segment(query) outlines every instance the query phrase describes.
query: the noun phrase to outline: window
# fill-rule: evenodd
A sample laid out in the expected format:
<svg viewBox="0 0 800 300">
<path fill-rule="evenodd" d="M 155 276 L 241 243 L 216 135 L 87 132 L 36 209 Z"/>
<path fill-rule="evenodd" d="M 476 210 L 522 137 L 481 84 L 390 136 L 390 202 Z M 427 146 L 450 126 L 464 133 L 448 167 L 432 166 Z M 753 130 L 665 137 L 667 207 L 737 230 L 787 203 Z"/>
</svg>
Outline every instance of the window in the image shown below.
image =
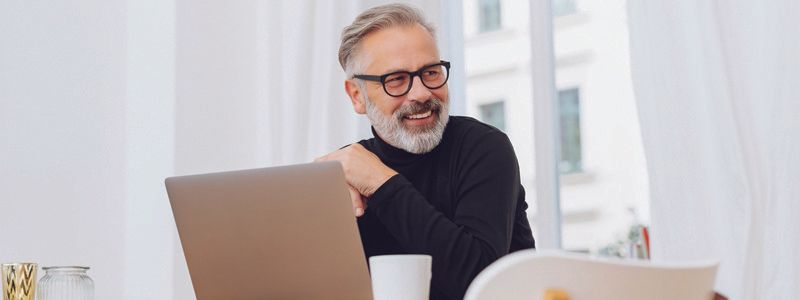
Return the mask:
<svg viewBox="0 0 800 300">
<path fill-rule="evenodd" d="M 505 132 L 505 118 L 504 101 L 492 102 L 494 103 L 485 104 L 480 106 L 480 119 L 486 123 L 495 127 Z"/>
<path fill-rule="evenodd" d="M 465 87 L 466 113 L 506 131 L 518 156 L 522 183 L 528 192 L 529 216 L 539 246 L 552 246 L 604 255 L 622 255 L 630 241 L 629 232 L 634 225 L 649 223 L 648 177 L 629 69 L 628 32 L 625 1 L 613 1 L 607 5 L 580 6 L 579 0 L 502 1 L 502 28 L 516 34 L 496 35 L 486 39 L 472 39 L 465 44 L 466 83 Z M 469 37 L 477 30 L 500 27 L 499 1 L 445 1 L 455 6 L 465 4 L 463 31 Z M 560 26 L 550 23 L 559 16 L 577 13 L 586 16 L 581 22 L 567 22 L 572 26 Z M 552 56 L 530 54 L 543 49 L 531 49 L 517 45 L 550 45 L 554 52 Z M 531 74 L 552 71 L 555 75 L 551 84 L 541 76 L 537 79 Z M 549 12 L 530 8 L 531 3 L 540 8 L 546 6 L 546 1 L 551 1 L 553 9 Z M 541 98 L 552 88 L 557 88 L 557 99 Z M 551 140 L 549 135 L 541 133 L 559 130 L 561 139 Z M 542 140 L 551 145 L 541 152 L 535 150 Z M 537 130 L 535 125 L 547 122 L 547 131 Z M 545 111 L 536 111 L 542 102 L 548 103 Z M 500 99 L 504 102 L 486 103 L 486 99 Z M 553 32 L 536 31 L 542 28 L 552 28 Z M 541 69 L 545 66 L 553 66 L 552 70 Z M 560 146 L 559 153 L 550 153 Z M 551 160 L 559 154 L 559 161 Z M 495 17 L 488 18 L 491 10 Z"/>
<path fill-rule="evenodd" d="M 565 174 L 574 173 L 582 171 L 581 133 L 580 128 L 580 119 L 579 88 L 565 89 L 558 92 L 558 98 L 560 115 L 561 145 L 561 159 L 559 163 L 559 170 L 561 174 Z"/>
<path fill-rule="evenodd" d="M 479 32 L 485 32 L 492 31 L 500 29 L 501 25 L 501 21 L 500 0 L 479 0 Z"/>
<path fill-rule="evenodd" d="M 553 15 L 557 17 L 572 14 L 577 11 L 575 1 L 573 0 L 553 0 Z"/>
</svg>

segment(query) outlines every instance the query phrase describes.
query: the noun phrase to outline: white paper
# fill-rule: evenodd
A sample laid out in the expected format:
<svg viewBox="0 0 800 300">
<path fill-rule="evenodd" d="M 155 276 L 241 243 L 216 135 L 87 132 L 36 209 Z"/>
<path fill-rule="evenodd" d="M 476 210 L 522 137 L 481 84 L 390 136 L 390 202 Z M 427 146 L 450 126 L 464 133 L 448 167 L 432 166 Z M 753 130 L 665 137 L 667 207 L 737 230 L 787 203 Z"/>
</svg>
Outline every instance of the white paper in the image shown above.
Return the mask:
<svg viewBox="0 0 800 300">
<path fill-rule="evenodd" d="M 465 300 L 500 299 L 510 300 L 521 299 L 542 299 L 546 290 L 555 288 L 565 291 L 571 300 L 604 299 L 622 300 L 627 299 L 671 300 L 712 300 L 715 276 L 718 266 L 717 262 L 709 261 L 657 263 L 641 260 L 630 260 L 598 258 L 583 255 L 558 252 L 550 252 L 538 253 L 534 250 L 525 250 L 508 255 L 495 262 L 478 275 L 469 288 Z"/>
</svg>

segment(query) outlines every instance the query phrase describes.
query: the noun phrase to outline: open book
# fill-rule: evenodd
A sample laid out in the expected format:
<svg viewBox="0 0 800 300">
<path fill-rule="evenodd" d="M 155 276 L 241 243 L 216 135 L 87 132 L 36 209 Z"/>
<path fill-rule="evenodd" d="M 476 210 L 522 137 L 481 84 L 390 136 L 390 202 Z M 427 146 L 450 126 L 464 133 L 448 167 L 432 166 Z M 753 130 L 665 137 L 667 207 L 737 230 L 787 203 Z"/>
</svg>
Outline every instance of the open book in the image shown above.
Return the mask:
<svg viewBox="0 0 800 300">
<path fill-rule="evenodd" d="M 504 299 L 508 300 L 521 299 L 534 300 L 545 299 L 545 294 L 558 295 L 562 299 L 576 300 L 597 299 L 611 299 L 618 300 L 633 299 L 674 300 L 713 300 L 713 289 L 718 262 L 706 261 L 659 263 L 642 260 L 627 260 L 595 257 L 571 253 L 547 251 L 526 250 L 516 252 L 499 259 L 479 274 L 468 289 L 465 299 L 470 300 L 493 299 Z"/>
</svg>

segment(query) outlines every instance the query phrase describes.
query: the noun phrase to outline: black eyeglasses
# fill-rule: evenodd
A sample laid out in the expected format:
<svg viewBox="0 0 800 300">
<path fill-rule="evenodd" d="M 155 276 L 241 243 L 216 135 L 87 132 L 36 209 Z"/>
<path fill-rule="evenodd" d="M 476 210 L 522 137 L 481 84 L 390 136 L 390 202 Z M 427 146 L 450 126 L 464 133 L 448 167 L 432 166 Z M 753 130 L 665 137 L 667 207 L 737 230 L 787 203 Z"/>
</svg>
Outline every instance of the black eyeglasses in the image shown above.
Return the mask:
<svg viewBox="0 0 800 300">
<path fill-rule="evenodd" d="M 381 75 L 354 75 L 355 78 L 371 81 L 375 81 L 381 83 L 385 92 L 389 95 L 395 97 L 399 97 L 407 94 L 411 89 L 414 76 L 420 77 L 422 84 L 429 89 L 437 89 L 445 85 L 449 77 L 450 62 L 442 60 L 438 63 L 425 66 L 418 70 L 413 72 L 403 71 L 399 71 Z"/>
</svg>

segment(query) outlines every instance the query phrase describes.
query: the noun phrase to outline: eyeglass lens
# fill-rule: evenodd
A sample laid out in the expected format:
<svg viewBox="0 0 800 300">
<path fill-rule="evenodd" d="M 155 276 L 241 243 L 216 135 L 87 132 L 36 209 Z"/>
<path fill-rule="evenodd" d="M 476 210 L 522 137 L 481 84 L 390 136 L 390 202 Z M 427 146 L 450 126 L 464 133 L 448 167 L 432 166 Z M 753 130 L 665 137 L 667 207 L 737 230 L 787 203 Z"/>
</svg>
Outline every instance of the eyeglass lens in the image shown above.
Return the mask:
<svg viewBox="0 0 800 300">
<path fill-rule="evenodd" d="M 403 95 L 411 89 L 412 81 L 411 74 L 408 72 L 396 72 L 398 73 L 389 74 L 384 81 L 384 86 L 388 94 L 393 95 Z M 447 69 L 442 65 L 434 65 L 422 70 L 419 76 L 422 82 L 427 88 L 434 89 L 443 86 L 447 79 Z"/>
</svg>

